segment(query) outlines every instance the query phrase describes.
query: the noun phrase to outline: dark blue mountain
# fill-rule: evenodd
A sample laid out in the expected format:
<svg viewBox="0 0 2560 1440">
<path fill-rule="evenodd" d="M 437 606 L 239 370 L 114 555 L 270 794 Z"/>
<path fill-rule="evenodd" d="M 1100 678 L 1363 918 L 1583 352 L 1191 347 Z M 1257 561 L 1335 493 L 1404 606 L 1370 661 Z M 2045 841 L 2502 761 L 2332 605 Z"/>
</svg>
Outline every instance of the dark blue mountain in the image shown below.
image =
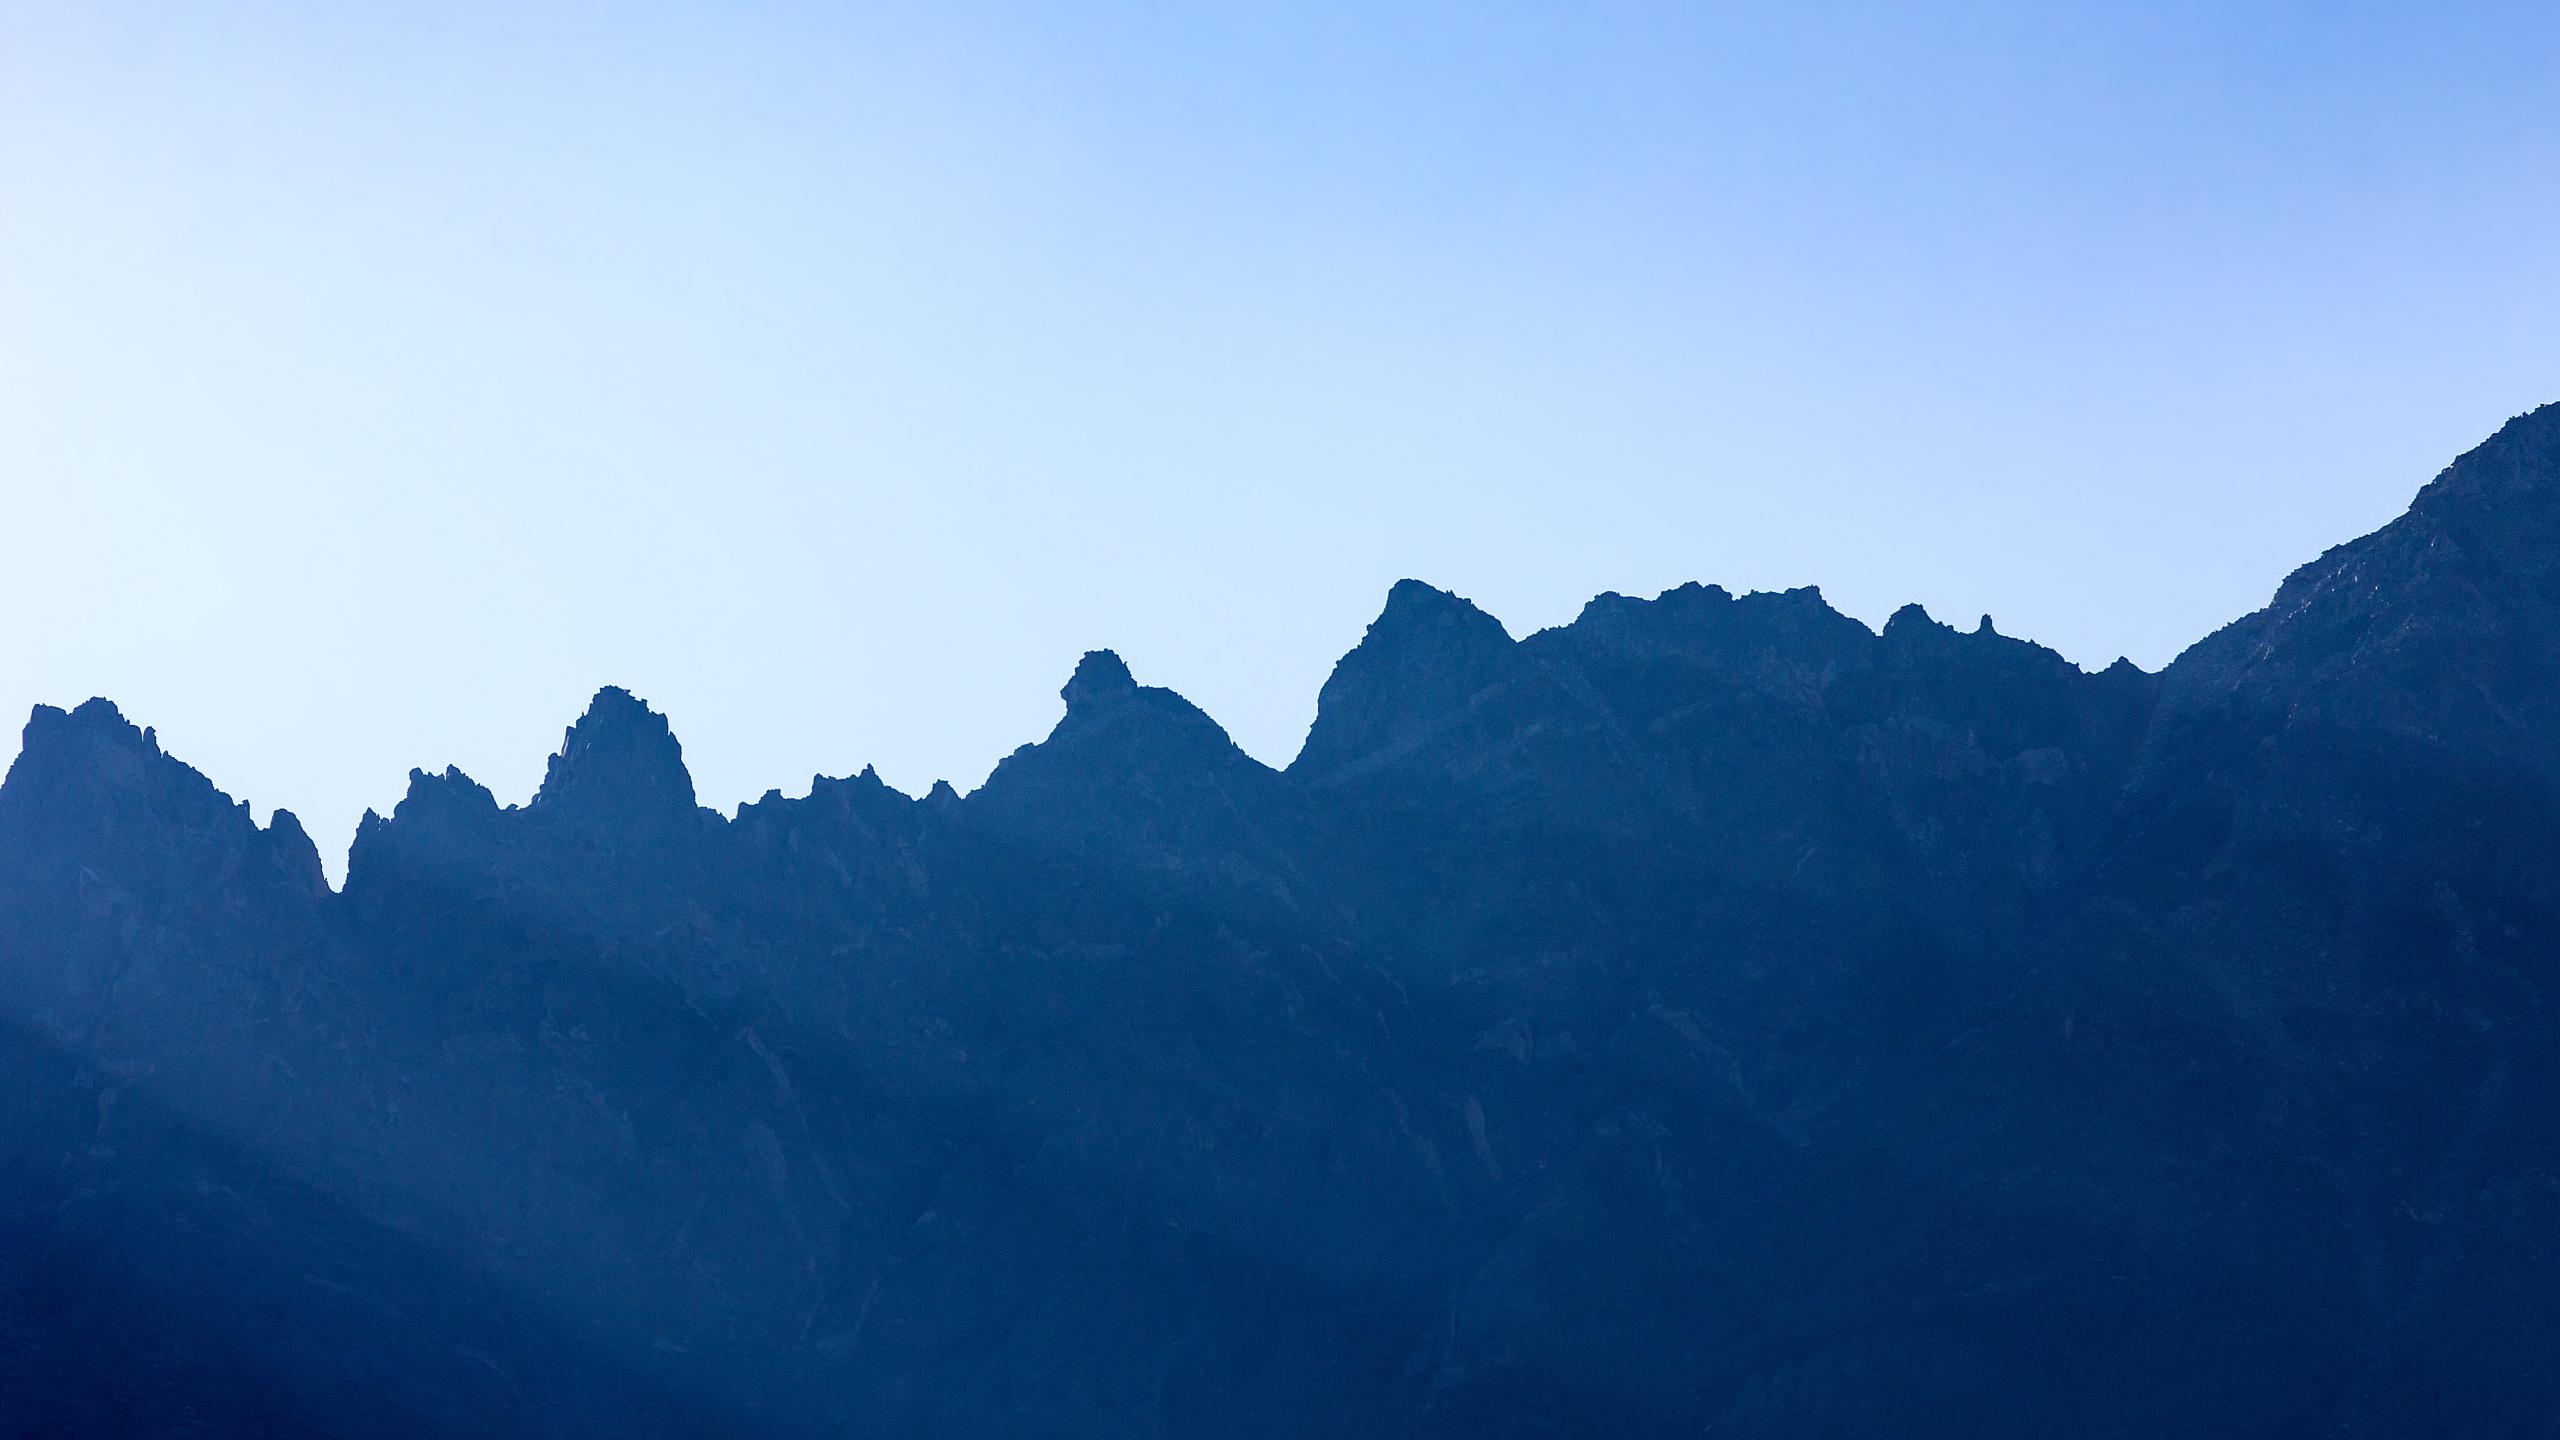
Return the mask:
<svg viewBox="0 0 2560 1440">
<path fill-rule="evenodd" d="M 33 714 L 0 807 L 0 1434 L 55 1436 L 2549 1436 L 2560 1396 L 2560 405 L 2517 419 L 2435 479 L 2399 521 L 2323 556 L 2162 673 L 2081 670 L 2035 644 L 1902 610 L 1877 634 L 1805 591 L 1599 596 L 1573 624 L 1518 639 L 1464 599 L 1406 580 L 1327 683 L 1303 753 L 1283 772 L 1255 762 L 1207 715 L 1098 650 L 1076 667 L 1058 726 L 967 795 L 902 796 L 868 772 L 720 814 L 699 807 L 668 721 L 619 688 L 600 692 L 522 808 L 448 769 L 360 827 L 339 892 L 290 813 L 265 827 L 103 700 Z"/>
</svg>

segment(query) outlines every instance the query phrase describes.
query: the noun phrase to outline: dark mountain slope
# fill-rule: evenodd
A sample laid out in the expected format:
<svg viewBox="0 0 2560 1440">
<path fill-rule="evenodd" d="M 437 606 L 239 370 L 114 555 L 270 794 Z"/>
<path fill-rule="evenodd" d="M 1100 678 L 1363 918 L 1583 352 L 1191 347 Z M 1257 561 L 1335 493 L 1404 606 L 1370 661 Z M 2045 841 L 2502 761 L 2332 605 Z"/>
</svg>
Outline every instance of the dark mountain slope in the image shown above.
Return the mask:
<svg viewBox="0 0 2560 1440">
<path fill-rule="evenodd" d="M 1191 705 L 1095 651 L 1065 687 L 1066 716 L 969 796 L 903 797 L 867 773 L 718 814 L 700 808 L 666 719 L 605 689 L 520 809 L 449 769 L 362 826 L 339 894 L 288 814 L 264 828 L 103 703 L 35 713 L 0 803 L 0 1254 L 0 1419 L 28 1434 L 2543 1435 L 2560 1409 L 2560 1036 L 2546 1002 L 2560 935 L 2560 408 L 2521 418 L 2445 472 L 2393 526 L 2330 553 L 2163 674 L 2080 671 L 2039 646 L 1904 610 L 1876 634 L 1804 591 L 1597 598 L 1573 624 L 1518 640 L 1466 601 L 1408 580 L 1328 682 L 1303 754 L 1275 773 Z"/>
<path fill-rule="evenodd" d="M 2089 910 L 2112 919 L 2110 943 L 2201 976 L 2266 1058 L 2263 1078 L 2235 1102 L 2257 1112 L 2254 1164 L 2301 1174 L 2290 1223 L 2315 1241 L 2289 1280 L 2321 1290 L 2357 1376 L 2341 1405 L 2341 1422 L 2380 1432 L 2540 1433 L 2551 1397 L 2516 1377 L 2549 1368 L 2560 1308 L 2549 1243 L 2560 1215 L 2560 1031 L 2550 995 L 2560 967 L 2560 526 L 2560 407 L 2544 407 L 2458 459 L 2394 523 L 2295 572 L 2269 607 L 2199 644 L 2173 665 Z"/>
<path fill-rule="evenodd" d="M 1520 1224 L 1451 1305 L 1430 1422 L 1464 1434 L 1585 1425 L 1607 1398 L 1641 1397 L 1621 1428 L 1785 1430 L 1818 1403 L 1845 1430 L 1933 1402 L 1955 1430 L 2039 1432 L 2111 1411 L 2126 1434 L 2175 1423 L 2150 1377 L 2183 1354 L 2112 1355 L 2093 1335 L 2129 1312 L 2197 1308 L 2212 1260 L 2163 1243 L 2205 1203 L 2148 1175 L 2105 1175 L 2114 1203 L 2098 1207 L 2053 1167 L 2110 1164 L 2043 1114 L 2068 1021 L 2036 954 L 2065 879 L 2088 865 L 2147 721 L 2155 684 L 2128 665 L 2088 677 L 2041 649 L 1982 630 L 1961 635 L 1907 609 L 1879 636 L 1830 611 L 1812 591 L 1740 598 L 1690 586 L 1651 603 L 1603 596 L 1574 624 L 1500 651 L 1484 625 L 1394 623 L 1469 607 L 1407 585 L 1327 689 L 1308 752 L 1365 756 L 1311 781 L 1347 838 L 1337 883 L 1432 985 L 1442 1050 L 1465 1054 L 1491 1150 L 1523 1176 Z M 2154 1127 L 2168 1144 L 2199 1101 L 2186 1078 L 2145 1076 L 2147 1111 L 2083 1083 L 2077 1121 Z M 2180 1025 L 2210 998 L 2153 991 L 2144 1018 Z M 1341 744 L 1367 719 L 1397 717 L 1384 743 Z M 1465 680 L 1445 658 L 1453 629 L 1469 641 Z M 2004 1039 L 2040 1010 L 2052 1029 Z"/>
</svg>

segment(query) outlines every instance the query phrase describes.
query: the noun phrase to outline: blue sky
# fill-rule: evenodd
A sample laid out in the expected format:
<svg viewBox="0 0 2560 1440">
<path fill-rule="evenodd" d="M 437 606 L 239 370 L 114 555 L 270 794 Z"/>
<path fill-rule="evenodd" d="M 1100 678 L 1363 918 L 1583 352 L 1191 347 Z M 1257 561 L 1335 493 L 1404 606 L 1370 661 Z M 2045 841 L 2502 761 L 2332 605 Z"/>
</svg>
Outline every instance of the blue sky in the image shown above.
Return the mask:
<svg viewBox="0 0 2560 1440">
<path fill-rule="evenodd" d="M 2092 668 L 2125 653 L 2149 667 L 2264 600 L 2288 568 L 2387 519 L 2449 458 L 2560 385 L 2560 7 L 2408 4 L 721 4 L 0 4 L 0 706 L 110 696 L 237 796 L 302 813 L 335 867 L 358 812 L 397 801 L 408 767 L 456 764 L 518 801 L 594 686 L 623 683 L 671 714 L 710 804 L 873 764 L 901 788 L 977 783 L 1003 752 L 1045 733 L 1078 653 L 1110 645 L 1278 765 L 1296 751 L 1328 668 L 1407 574 L 1468 594 L 1520 633 L 1567 621 L 1593 592 L 1811 584 L 1870 624 L 1912 599 L 1967 626 L 1981 613 Z"/>
</svg>

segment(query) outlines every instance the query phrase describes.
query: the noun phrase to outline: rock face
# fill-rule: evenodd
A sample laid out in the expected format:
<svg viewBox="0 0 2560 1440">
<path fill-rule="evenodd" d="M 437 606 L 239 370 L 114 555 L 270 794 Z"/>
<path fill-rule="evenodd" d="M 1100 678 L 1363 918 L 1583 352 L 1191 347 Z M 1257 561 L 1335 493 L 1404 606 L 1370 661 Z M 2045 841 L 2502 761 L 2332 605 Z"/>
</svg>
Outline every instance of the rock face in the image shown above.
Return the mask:
<svg viewBox="0 0 2560 1440">
<path fill-rule="evenodd" d="M 1007 759 L 976 793 L 906 798 L 867 773 L 719 814 L 699 808 L 668 722 L 623 690 L 603 690 L 521 809 L 450 769 L 361 825 L 339 893 L 289 813 L 264 827 L 103 701 L 33 715 L 0 809 L 0 1431 L 68 1435 L 773 1436 L 2544 1435 L 2560 1408 L 2560 510 L 2560 406 L 2522 417 L 2444 472 L 2393 525 L 2326 555 L 2161 674 L 2081 671 L 2036 645 L 1903 610 L 1876 634 L 1805 591 L 1598 597 L 1573 624 L 1517 640 L 1469 602 L 1408 580 L 1325 686 L 1305 751 L 1278 773 L 1107 651 L 1083 657 L 1055 732 Z"/>
</svg>

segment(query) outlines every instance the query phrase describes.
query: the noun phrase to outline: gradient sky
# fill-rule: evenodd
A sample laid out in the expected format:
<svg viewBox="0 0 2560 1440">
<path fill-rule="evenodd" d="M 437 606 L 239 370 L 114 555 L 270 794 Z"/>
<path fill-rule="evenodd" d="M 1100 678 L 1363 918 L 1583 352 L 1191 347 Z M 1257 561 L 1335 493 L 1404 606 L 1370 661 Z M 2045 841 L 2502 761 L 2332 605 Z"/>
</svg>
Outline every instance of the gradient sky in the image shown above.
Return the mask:
<svg viewBox="0 0 2560 1440">
<path fill-rule="evenodd" d="M 1468 594 L 1520 634 L 1569 620 L 1593 592 L 1810 584 L 1871 625 L 1905 602 L 2042 641 L 2093 669 L 2123 653 L 2149 668 L 2265 599 L 2289 568 L 2388 519 L 2451 456 L 2560 390 L 2560 6 L 2541 4 L 1117 4 L 181 4 L 0 0 L 0 707 L 108 696 L 235 796 L 301 813 L 337 874 L 357 814 L 397 802 L 409 767 L 455 763 L 517 802 L 597 684 L 625 684 L 671 715 L 708 804 L 876 765 L 896 786 L 975 785 L 1004 752 L 1045 734 L 1079 652 L 1110 645 L 1276 765 L 1296 752 L 1324 677 L 1402 575 Z"/>
</svg>

